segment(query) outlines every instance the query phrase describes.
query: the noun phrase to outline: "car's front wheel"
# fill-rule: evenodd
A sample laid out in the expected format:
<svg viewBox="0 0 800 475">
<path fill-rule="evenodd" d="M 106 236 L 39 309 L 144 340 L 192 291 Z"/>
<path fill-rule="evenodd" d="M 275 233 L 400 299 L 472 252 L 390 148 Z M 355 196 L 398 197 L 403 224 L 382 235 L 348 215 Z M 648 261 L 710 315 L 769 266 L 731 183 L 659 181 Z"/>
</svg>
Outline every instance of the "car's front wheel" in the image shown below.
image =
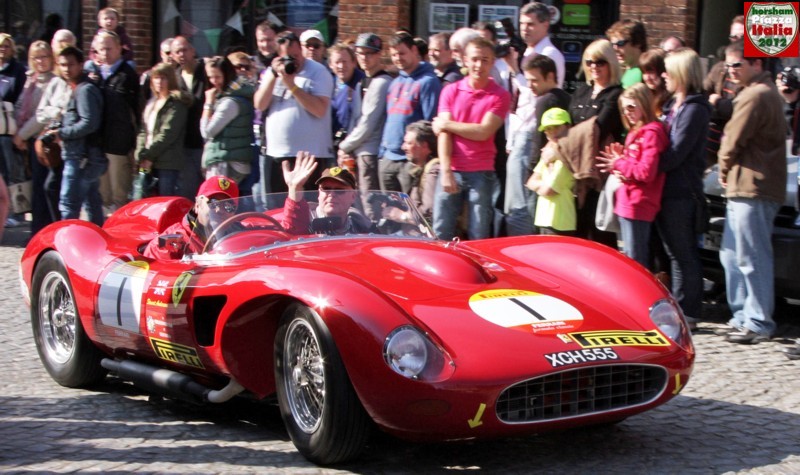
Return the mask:
<svg viewBox="0 0 800 475">
<path fill-rule="evenodd" d="M 31 316 L 33 334 L 42 363 L 52 378 L 63 387 L 80 387 L 89 385 L 102 379 L 107 372 L 100 365 L 102 354 L 87 337 L 81 323 L 71 284 L 63 262 L 58 253 L 51 251 L 44 255 L 37 264 L 32 279 Z"/>
<path fill-rule="evenodd" d="M 323 465 L 339 463 L 354 459 L 360 454 L 369 438 L 371 423 L 353 388 L 333 340 L 326 326 L 314 311 L 302 305 L 294 304 L 284 312 L 275 340 L 275 376 L 277 384 L 277 395 L 282 417 L 292 441 L 302 455 L 311 461 Z"/>
</svg>

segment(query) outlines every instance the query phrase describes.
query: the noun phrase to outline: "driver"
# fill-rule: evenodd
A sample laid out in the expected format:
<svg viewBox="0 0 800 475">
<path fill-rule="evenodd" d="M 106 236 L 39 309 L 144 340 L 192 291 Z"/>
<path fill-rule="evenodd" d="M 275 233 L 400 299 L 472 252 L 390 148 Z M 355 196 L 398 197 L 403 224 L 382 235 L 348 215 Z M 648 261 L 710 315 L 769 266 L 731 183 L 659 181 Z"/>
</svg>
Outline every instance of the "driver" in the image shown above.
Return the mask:
<svg viewBox="0 0 800 475">
<path fill-rule="evenodd" d="M 206 242 L 207 234 L 214 225 L 223 222 L 236 212 L 235 201 L 222 201 L 239 198 L 239 192 L 238 187 L 235 182 L 222 175 L 209 178 L 202 183 L 198 190 L 194 205 L 182 220 L 167 228 L 164 233 L 151 241 L 146 248 L 143 254 L 147 257 L 158 259 L 181 259 L 185 253 L 201 253 Z"/>
<path fill-rule="evenodd" d="M 326 169 L 315 183 L 318 187 L 318 204 L 313 210 L 302 196 L 305 184 L 317 165 L 315 157 L 307 152 L 298 152 L 294 168 L 290 169 L 288 160 L 283 162 L 283 172 L 288 191 L 288 195 L 285 202 L 282 225 L 289 233 L 296 234 L 323 233 L 333 235 L 368 233 L 372 227 L 371 221 L 352 206 L 357 198 L 356 179 L 347 169 L 336 167 Z"/>
</svg>

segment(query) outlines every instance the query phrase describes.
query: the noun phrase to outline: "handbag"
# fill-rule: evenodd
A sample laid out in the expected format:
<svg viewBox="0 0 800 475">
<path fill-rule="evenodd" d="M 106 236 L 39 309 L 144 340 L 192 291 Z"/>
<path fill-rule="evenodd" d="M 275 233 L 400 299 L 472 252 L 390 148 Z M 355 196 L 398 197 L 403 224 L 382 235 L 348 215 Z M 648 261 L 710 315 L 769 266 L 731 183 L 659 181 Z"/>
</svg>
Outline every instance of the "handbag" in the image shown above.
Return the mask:
<svg viewBox="0 0 800 475">
<path fill-rule="evenodd" d="M 53 168 L 58 168 L 62 166 L 63 162 L 61 155 L 61 146 L 55 141 L 53 136 L 48 133 L 52 131 L 46 129 L 36 138 L 34 145 L 35 152 L 39 163 L 46 167 Z"/>
<path fill-rule="evenodd" d="M 10 210 L 15 214 L 20 214 L 30 212 L 32 208 L 32 180 L 28 180 L 23 182 L 8 185 L 8 191 L 11 203 L 10 204 Z"/>
<path fill-rule="evenodd" d="M 620 230 L 618 218 L 614 212 L 615 192 L 622 184 L 618 177 L 611 173 L 607 178 L 602 191 L 600 193 L 598 200 L 595 217 L 595 224 L 596 228 L 602 231 L 615 232 L 619 234 Z"/>
<path fill-rule="evenodd" d="M 13 102 L 3 101 L 0 105 L 0 135 L 15 135 L 18 131 Z"/>
</svg>

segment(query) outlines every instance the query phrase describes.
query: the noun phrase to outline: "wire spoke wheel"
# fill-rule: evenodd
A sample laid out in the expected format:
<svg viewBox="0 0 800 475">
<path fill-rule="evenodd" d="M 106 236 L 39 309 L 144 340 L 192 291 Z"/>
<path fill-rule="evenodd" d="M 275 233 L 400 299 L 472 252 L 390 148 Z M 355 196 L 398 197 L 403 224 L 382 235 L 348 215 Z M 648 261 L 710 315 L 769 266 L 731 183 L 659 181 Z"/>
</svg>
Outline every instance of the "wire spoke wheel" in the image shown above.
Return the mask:
<svg viewBox="0 0 800 475">
<path fill-rule="evenodd" d="M 323 416 L 325 397 L 325 371 L 316 334 L 307 322 L 300 320 L 295 320 L 291 324 L 286 334 L 284 349 L 284 359 L 287 363 L 284 368 L 287 385 L 287 396 L 292 414 L 301 429 L 307 433 L 313 433 L 319 426 Z"/>
<path fill-rule="evenodd" d="M 41 317 L 39 323 L 45 349 L 53 361 L 60 364 L 66 363 L 75 349 L 76 319 L 75 302 L 69 286 L 62 275 L 57 272 L 50 272 L 44 278 L 37 304 Z"/>
</svg>

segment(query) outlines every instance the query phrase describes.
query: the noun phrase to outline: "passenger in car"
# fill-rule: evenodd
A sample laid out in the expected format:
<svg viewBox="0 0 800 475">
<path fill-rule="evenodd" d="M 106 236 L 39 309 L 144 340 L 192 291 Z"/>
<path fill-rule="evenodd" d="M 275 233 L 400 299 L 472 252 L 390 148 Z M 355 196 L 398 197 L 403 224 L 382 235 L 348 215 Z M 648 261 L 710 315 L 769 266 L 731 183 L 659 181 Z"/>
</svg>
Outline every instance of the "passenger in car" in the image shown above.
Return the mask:
<svg viewBox="0 0 800 475">
<path fill-rule="evenodd" d="M 297 155 L 294 168 L 290 169 L 289 161 L 283 162 L 283 172 L 288 191 L 284 207 L 282 226 L 292 234 L 310 234 L 322 233 L 336 235 L 369 232 L 373 224 L 368 218 L 352 207 L 357 197 L 355 177 L 346 169 L 338 167 L 329 168 L 323 171 L 320 178 L 315 182 L 318 187 L 319 196 L 317 206 L 312 209 L 308 202 L 301 195 L 304 185 L 317 166 L 314 155 L 301 150 Z"/>
<path fill-rule="evenodd" d="M 237 183 L 222 175 L 208 178 L 201 185 L 198 190 L 194 206 L 181 221 L 170 226 L 160 235 L 149 243 L 143 253 L 147 257 L 163 260 L 180 259 L 187 253 L 201 253 L 205 246 L 209 231 L 214 222 L 226 219 L 236 212 L 233 199 L 239 198 L 239 191 Z"/>
</svg>

